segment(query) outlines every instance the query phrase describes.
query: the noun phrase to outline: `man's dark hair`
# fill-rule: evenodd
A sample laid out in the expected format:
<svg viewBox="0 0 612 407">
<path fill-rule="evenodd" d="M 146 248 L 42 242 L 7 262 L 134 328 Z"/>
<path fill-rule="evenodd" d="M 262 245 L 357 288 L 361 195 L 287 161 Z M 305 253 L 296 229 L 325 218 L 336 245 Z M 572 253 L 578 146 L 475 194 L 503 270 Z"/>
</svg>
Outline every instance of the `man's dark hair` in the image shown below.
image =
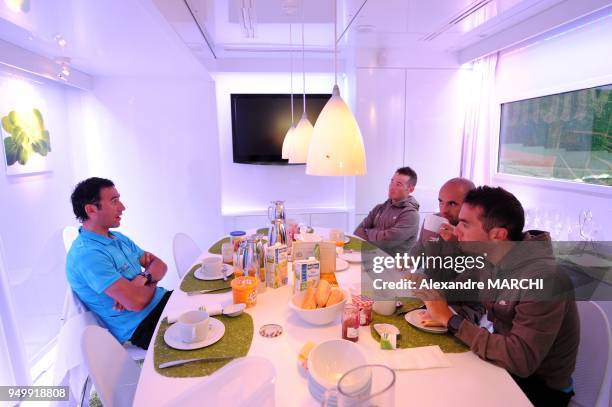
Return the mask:
<svg viewBox="0 0 612 407">
<path fill-rule="evenodd" d="M 408 182 L 411 186 L 415 187 L 417 183 L 417 173 L 411 168 L 407 166 L 405 167 L 397 168 L 396 173 L 407 176 L 410 178 Z"/>
<path fill-rule="evenodd" d="M 488 232 L 495 227 L 501 227 L 507 229 L 509 240 L 516 241 L 522 240 L 522 235 L 525 219 L 523 207 L 516 197 L 511 193 L 500 187 L 481 186 L 469 191 L 463 203 L 482 208 L 482 214 L 480 219 L 486 232 Z"/>
<path fill-rule="evenodd" d="M 85 210 L 85 205 L 90 204 L 95 204 L 99 209 L 100 195 L 101 188 L 114 187 L 114 183 L 108 179 L 93 177 L 80 182 L 75 188 L 71 196 L 73 211 L 77 219 L 82 222 L 88 220 L 88 216 Z"/>
</svg>

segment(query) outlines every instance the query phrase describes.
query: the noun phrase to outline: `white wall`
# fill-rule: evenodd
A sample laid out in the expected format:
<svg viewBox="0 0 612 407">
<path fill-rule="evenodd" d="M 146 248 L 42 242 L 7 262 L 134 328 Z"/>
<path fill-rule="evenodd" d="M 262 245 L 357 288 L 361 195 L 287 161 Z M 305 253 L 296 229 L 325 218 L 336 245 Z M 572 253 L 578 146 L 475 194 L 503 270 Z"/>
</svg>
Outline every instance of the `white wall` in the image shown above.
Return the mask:
<svg viewBox="0 0 612 407">
<path fill-rule="evenodd" d="M 48 156 L 52 171 L 34 175 L 7 176 L 4 155 L 0 156 L 0 235 L 4 244 L 5 266 L 19 329 L 24 342 L 28 358 L 32 358 L 44 345 L 56 335 L 60 324 L 60 317 L 66 285 L 64 266 L 65 256 L 61 235 L 64 226 L 73 222 L 69 199 L 74 177 L 70 163 L 71 159 L 67 98 L 72 91 L 58 84 L 38 78 L 34 79 L 5 68 L 0 68 L 0 115 L 3 116 L 20 105 L 38 107 L 43 115 L 45 126 L 49 131 L 52 151 Z M 3 155 L 5 150 L 0 146 Z"/>
<path fill-rule="evenodd" d="M 121 229 L 145 250 L 151 251 L 162 258 L 169 266 L 169 272 L 162 285 L 172 288 L 177 281 L 172 253 L 172 238 L 176 232 L 185 232 L 192 236 L 201 247 L 205 248 L 222 233 L 220 202 L 220 180 L 217 133 L 213 83 L 207 79 L 181 79 L 165 78 L 147 79 L 111 77 L 97 79 L 91 92 L 75 102 L 75 110 L 82 120 L 77 123 L 75 142 L 73 146 L 76 167 L 75 175 L 78 180 L 93 176 L 105 177 L 114 181 L 127 208 L 122 221 Z"/>
<path fill-rule="evenodd" d="M 221 177 L 221 196 L 223 213 L 228 215 L 253 211 L 264 211 L 272 200 L 285 200 L 290 213 L 291 208 L 309 209 L 314 208 L 342 208 L 346 207 L 345 194 L 345 179 L 341 177 L 324 177 L 306 176 L 304 166 L 284 166 L 239 164 L 233 163 L 232 150 L 232 136 L 230 98 L 231 93 L 290 93 L 290 75 L 286 73 L 265 74 L 253 73 L 227 73 L 215 74 L 220 153 Z M 331 93 L 333 85 L 333 75 L 307 73 L 306 86 L 307 93 Z M 302 92 L 301 74 L 294 74 L 294 92 Z M 295 112 L 297 122 L 302 111 Z"/>
<path fill-rule="evenodd" d="M 357 68 L 357 98 L 356 117 L 362 131 L 368 159 L 368 174 L 356 179 L 356 223 L 360 222 L 373 206 L 387 199 L 388 182 L 397 168 L 406 165 L 411 167 L 417 172 L 418 180 L 414 195 L 421 205 L 421 213 L 437 211 L 437 194 L 440 187 L 446 180 L 459 175 L 464 109 L 464 99 L 465 85 L 471 72 L 469 66 L 459 67 L 448 56 L 430 52 L 427 60 L 431 62 L 430 66 L 412 60 L 395 51 L 387 51 L 384 58 L 369 58 L 366 52 L 357 60 L 372 66 Z"/>
</svg>

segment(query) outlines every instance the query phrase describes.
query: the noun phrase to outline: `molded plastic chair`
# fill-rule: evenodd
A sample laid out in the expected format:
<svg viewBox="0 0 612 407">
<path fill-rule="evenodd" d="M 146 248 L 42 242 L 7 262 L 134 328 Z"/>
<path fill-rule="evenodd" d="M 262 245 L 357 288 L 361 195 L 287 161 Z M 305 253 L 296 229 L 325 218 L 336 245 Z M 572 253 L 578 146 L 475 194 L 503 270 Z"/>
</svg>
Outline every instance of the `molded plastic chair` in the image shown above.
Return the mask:
<svg viewBox="0 0 612 407">
<path fill-rule="evenodd" d="M 570 406 L 599 407 L 608 407 L 610 402 L 612 374 L 612 336 L 608 319 L 604 311 L 595 303 L 591 301 L 578 301 L 577 305 L 580 318 L 580 343 L 577 358 L 576 368 L 573 374 L 575 395 L 570 402 Z"/>
<path fill-rule="evenodd" d="M 235 407 L 248 407 L 252 406 L 265 407 L 275 407 L 275 389 L 276 373 L 273 364 L 265 358 L 252 356 L 234 360 L 186 392 L 167 404 L 167 406 L 198 407 L 203 405 Z"/>
<path fill-rule="evenodd" d="M 173 243 L 173 255 L 177 272 L 179 279 L 182 279 L 183 277 L 194 263 L 195 260 L 199 257 L 202 252 L 201 250 L 189 235 L 182 233 L 178 233 L 174 236 Z"/>
<path fill-rule="evenodd" d="M 72 290 L 70 286 L 66 290 L 65 298 L 61 320 L 62 320 L 64 324 L 72 318 L 83 313 L 90 312 L 87 308 Z M 72 244 L 77 237 L 79 233 L 77 228 L 73 226 L 66 226 L 63 230 L 63 241 L 66 252 L 68 252 Z M 144 360 L 146 354 L 146 350 L 140 348 L 130 344 L 124 346 L 134 361 L 135 360 Z M 103 324 L 93 315 L 96 325 L 103 326 Z"/>
<path fill-rule="evenodd" d="M 140 368 L 130 357 L 126 351 L 106 329 L 96 326 L 88 326 L 83 333 L 81 342 L 83 355 L 96 389 L 104 406 L 113 407 L 132 406 L 135 393 L 140 374 Z"/>
<path fill-rule="evenodd" d="M 66 226 L 63 230 L 63 241 L 66 252 L 68 252 L 72 244 L 79 234 L 78 228 L 74 226 Z"/>
</svg>

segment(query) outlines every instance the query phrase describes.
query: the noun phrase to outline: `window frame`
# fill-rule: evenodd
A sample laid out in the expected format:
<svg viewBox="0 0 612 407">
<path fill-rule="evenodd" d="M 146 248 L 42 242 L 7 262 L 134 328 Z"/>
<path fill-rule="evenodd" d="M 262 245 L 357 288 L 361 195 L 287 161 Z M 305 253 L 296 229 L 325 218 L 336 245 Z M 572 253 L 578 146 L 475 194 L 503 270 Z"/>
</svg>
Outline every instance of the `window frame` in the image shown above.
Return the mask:
<svg viewBox="0 0 612 407">
<path fill-rule="evenodd" d="M 490 178 L 495 184 L 504 183 L 512 183 L 532 187 L 536 187 L 585 193 L 589 195 L 605 197 L 612 197 L 612 186 L 584 183 L 570 180 L 543 178 L 523 175 L 511 174 L 499 172 L 499 161 L 501 130 L 501 114 L 502 104 L 526 100 L 533 98 L 555 95 L 560 93 L 576 91 L 601 86 L 606 86 L 612 84 L 612 75 L 595 80 L 591 80 L 570 84 L 557 86 L 545 89 L 537 89 L 519 93 L 506 98 L 496 97 L 495 107 L 491 125 L 491 144 L 493 148 L 490 149 Z"/>
</svg>

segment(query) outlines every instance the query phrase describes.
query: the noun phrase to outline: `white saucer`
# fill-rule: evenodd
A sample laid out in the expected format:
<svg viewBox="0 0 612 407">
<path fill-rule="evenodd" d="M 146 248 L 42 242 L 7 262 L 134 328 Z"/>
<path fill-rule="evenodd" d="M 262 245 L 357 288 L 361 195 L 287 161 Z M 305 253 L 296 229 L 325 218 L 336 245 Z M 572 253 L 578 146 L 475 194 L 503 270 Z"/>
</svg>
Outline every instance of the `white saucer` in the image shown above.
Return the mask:
<svg viewBox="0 0 612 407">
<path fill-rule="evenodd" d="M 336 260 L 336 271 L 341 271 L 345 270 L 349 268 L 349 264 L 347 261 L 337 257 Z"/>
<path fill-rule="evenodd" d="M 419 329 L 427 332 L 440 334 L 448 332 L 448 329 L 444 327 L 426 327 L 422 325 L 419 318 L 419 314 L 427 311 L 423 309 L 416 309 L 405 314 L 405 318 L 408 323 Z"/>
<path fill-rule="evenodd" d="M 355 251 L 349 252 L 345 251 L 342 255 L 339 256 L 340 258 L 349 262 L 350 263 L 361 263 L 362 261 L 362 255 L 360 251 Z"/>
<path fill-rule="evenodd" d="M 200 266 L 194 273 L 194 277 L 200 280 L 210 281 L 213 280 L 223 279 L 223 273 L 221 270 L 218 274 L 212 275 L 204 274 L 203 270 Z M 234 267 L 230 265 L 224 263 L 222 267 L 226 270 L 227 276 L 228 277 L 234 273 Z"/>
<path fill-rule="evenodd" d="M 197 349 L 212 345 L 221 339 L 225 332 L 225 326 L 220 320 L 210 317 L 209 322 L 209 331 L 205 340 L 199 342 L 187 343 L 183 342 L 178 336 L 178 326 L 175 324 L 171 325 L 166 331 L 164 335 L 164 340 L 167 345 L 175 349 L 184 350 L 190 350 Z"/>
</svg>

